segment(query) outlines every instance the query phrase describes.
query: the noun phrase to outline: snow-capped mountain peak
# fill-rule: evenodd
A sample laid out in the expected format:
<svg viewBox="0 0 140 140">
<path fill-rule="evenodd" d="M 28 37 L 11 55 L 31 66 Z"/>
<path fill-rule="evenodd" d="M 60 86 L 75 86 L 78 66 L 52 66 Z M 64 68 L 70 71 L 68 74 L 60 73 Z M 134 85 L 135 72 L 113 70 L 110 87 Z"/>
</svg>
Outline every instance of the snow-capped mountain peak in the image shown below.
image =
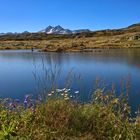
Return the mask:
<svg viewBox="0 0 140 140">
<path fill-rule="evenodd" d="M 77 30 L 73 30 L 65 29 L 59 25 L 58 25 L 54 27 L 53 26 L 49 26 L 43 30 L 39 32 L 45 32 L 47 34 L 72 34 L 84 32 L 89 32 L 91 31 L 87 29 Z"/>
</svg>

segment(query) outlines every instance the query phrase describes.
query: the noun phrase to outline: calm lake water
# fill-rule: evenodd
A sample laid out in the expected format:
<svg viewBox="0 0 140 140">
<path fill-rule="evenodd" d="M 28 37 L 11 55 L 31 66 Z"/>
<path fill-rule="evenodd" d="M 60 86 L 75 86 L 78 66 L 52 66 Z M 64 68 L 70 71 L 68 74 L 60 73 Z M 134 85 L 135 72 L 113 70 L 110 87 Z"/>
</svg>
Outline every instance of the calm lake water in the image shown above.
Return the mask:
<svg viewBox="0 0 140 140">
<path fill-rule="evenodd" d="M 0 51 L 0 97 L 8 97 L 22 99 L 24 98 L 25 94 L 33 94 L 34 96 L 42 89 L 50 86 L 50 83 L 54 83 L 58 88 L 63 88 L 67 86 L 71 89 L 71 93 L 74 93 L 76 91 L 80 91 L 80 97 L 82 101 L 88 101 L 93 90 L 97 87 L 96 79 L 100 79 L 99 82 L 100 86 L 105 88 L 106 91 L 111 89 L 112 83 L 114 83 L 116 88 L 116 94 L 118 95 L 121 91 L 125 91 L 125 86 L 128 81 L 130 86 L 129 91 L 129 102 L 134 112 L 140 105 L 140 50 L 134 49 L 136 50 L 103 50 L 99 52 L 70 53 L 45 53 L 33 52 L 33 53 L 29 50 L 20 50 Z"/>
</svg>

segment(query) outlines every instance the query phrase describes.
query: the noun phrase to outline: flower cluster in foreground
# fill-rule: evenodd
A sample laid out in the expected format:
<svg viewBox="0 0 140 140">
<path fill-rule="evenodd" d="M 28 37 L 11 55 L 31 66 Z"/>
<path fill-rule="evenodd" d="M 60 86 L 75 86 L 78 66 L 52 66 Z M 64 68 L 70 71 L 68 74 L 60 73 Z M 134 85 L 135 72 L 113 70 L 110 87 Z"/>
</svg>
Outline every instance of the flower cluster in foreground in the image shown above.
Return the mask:
<svg viewBox="0 0 140 140">
<path fill-rule="evenodd" d="M 64 88 L 65 89 L 57 89 L 49 92 L 46 99 L 43 100 L 40 96 L 37 100 L 33 100 L 31 95 L 26 95 L 24 101 L 20 102 L 19 100 L 5 99 L 0 99 L 0 139 L 13 139 L 17 140 L 20 139 L 27 140 L 31 139 L 36 140 L 59 140 L 63 139 L 68 140 L 130 140 L 139 140 L 140 136 L 140 118 L 139 111 L 137 112 L 136 117 L 132 118 L 130 115 L 130 108 L 125 98 L 121 97 L 117 97 L 111 92 L 104 94 L 104 91 L 99 89 L 94 92 L 93 97 L 90 103 L 81 104 L 75 100 L 70 100 L 75 96 L 70 94 L 72 90 Z M 74 94 L 79 94 L 79 91 L 75 91 Z"/>
</svg>

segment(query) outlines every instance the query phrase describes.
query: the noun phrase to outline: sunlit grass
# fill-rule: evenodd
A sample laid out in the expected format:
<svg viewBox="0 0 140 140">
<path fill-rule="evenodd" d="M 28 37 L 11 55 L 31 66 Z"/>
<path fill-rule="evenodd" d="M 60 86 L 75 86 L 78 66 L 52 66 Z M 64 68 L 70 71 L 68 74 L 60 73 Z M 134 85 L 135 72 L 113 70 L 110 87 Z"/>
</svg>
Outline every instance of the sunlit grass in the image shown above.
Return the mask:
<svg viewBox="0 0 140 140">
<path fill-rule="evenodd" d="M 131 117 L 130 108 L 127 101 L 125 97 L 122 98 L 122 96 L 118 97 L 115 96 L 113 91 L 109 91 L 106 95 L 102 89 L 96 89 L 93 95 L 91 102 L 83 104 L 72 97 L 70 89 L 63 88 L 65 89 L 57 89 L 48 93 L 47 99 L 42 99 L 40 96 L 37 100 L 33 100 L 31 96 L 29 95 L 25 97 L 24 102 L 20 102 L 19 100 L 5 99 L 1 99 L 0 104 L 0 139 L 25 139 L 42 140 L 46 139 L 49 140 L 54 139 L 58 140 L 60 139 L 71 140 L 76 139 L 95 140 L 93 139 L 102 140 L 138 140 L 140 137 L 140 119 L 139 112 L 136 113 L 136 117 L 134 118 Z M 80 93 L 77 90 L 75 93 L 76 94 Z"/>
</svg>

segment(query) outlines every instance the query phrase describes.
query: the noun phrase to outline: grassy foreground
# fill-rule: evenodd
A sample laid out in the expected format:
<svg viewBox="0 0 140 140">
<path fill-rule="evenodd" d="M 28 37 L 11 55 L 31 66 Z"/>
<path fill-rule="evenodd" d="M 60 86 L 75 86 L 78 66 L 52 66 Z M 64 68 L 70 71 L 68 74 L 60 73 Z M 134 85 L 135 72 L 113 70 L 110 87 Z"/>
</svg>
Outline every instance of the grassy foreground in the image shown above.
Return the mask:
<svg viewBox="0 0 140 140">
<path fill-rule="evenodd" d="M 138 111 L 136 118 L 130 118 L 130 108 L 128 105 L 125 97 L 121 96 L 118 98 L 111 92 L 105 95 L 102 90 L 99 89 L 95 91 L 92 101 L 84 104 L 77 101 L 71 100 L 72 96 L 69 97 L 68 93 L 65 91 L 60 92 L 62 93 L 57 93 L 54 91 L 48 94 L 46 101 L 40 101 L 43 99 L 39 99 L 35 101 L 29 96 L 25 97 L 24 103 L 20 103 L 19 100 L 1 99 L 0 104 L 0 139 L 4 140 L 7 139 L 36 140 L 138 140 L 140 137 L 140 117 Z"/>
</svg>

